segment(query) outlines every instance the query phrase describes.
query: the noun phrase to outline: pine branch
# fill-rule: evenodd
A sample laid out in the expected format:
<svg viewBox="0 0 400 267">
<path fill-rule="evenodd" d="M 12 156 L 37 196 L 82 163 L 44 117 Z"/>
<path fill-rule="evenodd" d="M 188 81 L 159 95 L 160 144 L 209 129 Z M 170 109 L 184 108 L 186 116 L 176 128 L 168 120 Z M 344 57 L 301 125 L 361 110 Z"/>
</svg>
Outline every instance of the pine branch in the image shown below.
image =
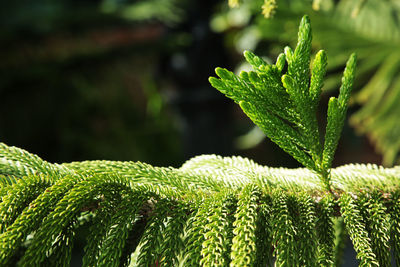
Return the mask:
<svg viewBox="0 0 400 267">
<path fill-rule="evenodd" d="M 316 229 L 318 241 L 318 258 L 317 260 L 318 266 L 333 266 L 334 262 L 334 255 L 335 247 L 334 240 L 335 242 L 334 224 L 332 219 L 333 213 L 333 207 L 334 205 L 332 197 L 328 195 L 323 198 L 316 206 L 316 211 L 317 215 L 316 222 Z"/>
<path fill-rule="evenodd" d="M 127 190 L 127 185 L 125 181 L 119 177 L 109 177 L 99 176 L 97 177 L 89 177 L 76 184 L 57 204 L 52 212 L 48 214 L 37 231 L 31 244 L 21 260 L 23 266 L 30 266 L 40 264 L 45 258 L 45 256 L 51 248 L 53 241 L 57 236 L 67 226 L 70 221 L 76 217 L 85 206 L 91 203 L 96 196 L 111 189 L 112 190 Z"/>
<path fill-rule="evenodd" d="M 205 240 L 204 234 L 206 229 L 205 229 L 204 225 L 206 225 L 208 217 L 212 216 L 212 210 L 209 208 L 212 202 L 212 199 L 204 199 L 197 209 L 193 216 L 189 219 L 186 230 L 187 234 L 185 237 L 185 246 L 186 248 L 184 252 L 184 266 L 200 266 L 202 245 Z"/>
<path fill-rule="evenodd" d="M 3 190 L 7 189 L 11 194 L 3 194 L 0 204 L 3 231 L 0 235 L 0 266 L 18 262 L 17 253 L 23 253 L 18 265 L 47 264 L 67 265 L 70 258 L 71 246 L 78 222 L 82 221 L 82 213 L 88 214 L 91 227 L 85 252 L 84 266 L 110 264 L 125 266 L 129 263 L 131 254 L 141 241 L 138 265 L 143 262 L 142 258 L 147 258 L 144 264 L 182 265 L 195 266 L 224 265 L 239 266 L 272 264 L 272 250 L 276 258 L 275 266 L 317 265 L 332 265 L 332 261 L 338 262 L 344 240 L 344 228 L 338 228 L 335 246 L 332 228 L 332 216 L 338 216 L 336 202 L 318 183 L 318 175 L 306 169 L 292 169 L 263 167 L 246 158 L 205 155 L 190 160 L 179 169 L 153 167 L 143 163 L 91 162 L 67 164 L 60 168 L 71 175 L 60 176 L 59 172 L 49 177 L 49 170 L 57 170 L 59 165 L 46 164 L 45 168 L 34 170 L 40 174 L 16 178 L 8 176 L 1 180 Z M 340 209 L 362 265 L 374 264 L 387 265 L 388 247 L 388 212 L 391 217 L 391 230 L 394 242 L 398 241 L 396 192 L 400 179 L 400 168 L 384 168 L 373 165 L 348 165 L 331 170 L 332 186 L 340 197 Z M 37 162 L 42 161 L 26 152 L 18 160 L 31 167 L 30 158 Z M 365 202 L 356 202 L 347 192 L 353 191 L 365 198 Z M 2 162 L 10 162 L 11 167 L 16 165 L 4 153 Z M 15 151 L 10 150 L 10 158 L 15 158 Z M 200 182 L 195 181 L 196 176 L 200 178 Z M 393 245 L 398 251 L 398 243 Z"/>
<path fill-rule="evenodd" d="M 334 265 L 332 266 L 342 266 L 344 251 L 345 249 L 348 236 L 346 230 L 345 224 L 342 216 L 337 218 L 335 218 L 334 223 L 335 236 L 334 241 L 334 248 L 333 252 L 334 258 Z"/>
<path fill-rule="evenodd" d="M 374 254 L 372 249 L 371 240 L 369 236 L 358 206 L 351 196 L 347 194 L 343 194 L 340 199 L 340 204 L 342 215 L 343 216 L 347 231 L 353 243 L 355 251 L 357 252 L 357 257 L 360 261 L 360 266 L 379 266 L 376 255 Z"/>
<path fill-rule="evenodd" d="M 102 196 L 94 200 L 95 202 L 93 206 L 94 210 L 93 213 L 94 217 L 91 224 L 87 238 L 87 242 L 84 248 L 83 266 L 94 266 L 101 252 L 98 248 L 101 247 L 103 240 L 111 226 L 112 218 L 115 213 L 117 209 L 119 209 L 118 205 L 121 201 L 121 195 L 112 191 L 110 192 L 104 192 Z"/>
<path fill-rule="evenodd" d="M 264 196 L 260 203 L 264 203 L 259 206 L 259 209 L 256 224 L 256 234 L 255 232 L 256 240 L 256 250 L 255 261 L 254 266 L 271 266 L 273 261 L 272 252 L 273 254 L 272 235 L 272 227 L 271 223 L 272 213 L 272 207 L 271 209 L 272 202 L 270 198 Z"/>
<path fill-rule="evenodd" d="M 53 180 L 46 177 L 40 176 L 31 176 L 28 178 L 19 180 L 7 190 L 7 194 L 2 198 L 2 202 L 0 204 L 0 233 L 5 232 L 8 227 L 14 222 L 17 217 L 26 207 L 26 205 L 32 201 L 52 184 Z M 8 208 L 12 206 L 12 209 Z"/>
<path fill-rule="evenodd" d="M 229 192 L 228 194 L 224 194 L 215 198 L 213 203 L 209 207 L 212 213 L 207 217 L 207 222 L 204 226 L 204 240 L 202 244 L 200 266 L 228 266 L 230 263 L 230 256 L 233 234 L 232 230 L 233 226 L 233 219 L 231 215 L 236 209 L 236 202 L 233 196 Z"/>
<path fill-rule="evenodd" d="M 240 193 L 238 201 L 237 208 L 235 215 L 235 220 L 233 223 L 234 230 L 233 231 L 234 236 L 232 242 L 231 260 L 230 267 L 239 266 L 253 266 L 255 261 L 256 251 L 256 227 L 255 223 L 258 216 L 257 204 L 261 195 L 259 189 L 251 184 L 243 188 L 243 189 Z"/>
<path fill-rule="evenodd" d="M 327 190 L 331 192 L 330 170 L 334 153 L 336 149 L 345 118 L 349 98 L 353 84 L 356 60 L 355 54 L 351 55 L 345 70 L 338 98 L 331 98 L 328 109 L 327 120 L 327 125 L 324 145 L 322 144 L 316 114 L 317 107 L 323 84 L 323 78 L 326 72 L 327 58 L 324 51 L 318 52 L 312 64 L 312 70 L 310 74 L 311 42 L 311 28 L 309 18 L 305 15 L 300 23 L 297 46 L 294 51 L 286 46 L 284 53 L 279 56 L 275 65 L 269 65 L 251 52 L 247 51 L 243 54 L 255 71 L 251 72 L 241 72 L 239 77 L 225 69 L 217 68 L 216 73 L 219 79 L 212 76 L 209 80 L 211 85 L 236 102 L 256 125 L 260 127 L 268 137 L 285 151 L 306 167 L 318 173 L 322 182 Z M 286 63 L 288 67 L 286 74 L 283 70 Z"/>
<path fill-rule="evenodd" d="M 394 197 L 394 204 L 391 209 L 390 212 L 390 218 L 391 224 L 390 229 L 392 238 L 395 260 L 397 265 L 400 265 L 400 202 L 399 193 L 397 192 Z"/>
<path fill-rule="evenodd" d="M 2 201 L 2 197 L 8 194 L 8 190 L 9 191 L 13 184 L 17 183 L 19 179 L 16 177 L 12 175 L 0 175 L 0 202 Z"/>
<path fill-rule="evenodd" d="M 71 175 L 75 174 L 71 170 L 55 164 L 52 164 L 42 160 L 41 158 L 22 149 L 15 147 L 11 147 L 4 144 L 0 142 L 0 174 L 12 175 L 20 177 L 32 174 L 42 173 L 54 177 L 61 177 L 65 175 Z"/>
<path fill-rule="evenodd" d="M 154 210 L 150 216 L 142 238 L 140 242 L 140 246 L 139 255 L 136 264 L 139 266 L 151 266 L 160 261 L 161 257 L 162 250 L 161 250 L 163 235 L 162 235 L 165 230 L 165 225 L 166 221 L 170 208 L 170 203 L 166 201 L 159 201 L 156 206 Z"/>
<path fill-rule="evenodd" d="M 143 204 L 149 197 L 146 191 L 139 190 L 136 194 L 128 194 L 127 198 L 122 200 L 121 205 L 118 206 L 118 209 L 111 221 L 111 227 L 107 229 L 107 233 L 99 249 L 101 253 L 96 261 L 96 265 L 103 266 L 118 266 L 123 265 L 131 259 L 129 258 L 122 258 L 123 254 L 122 253 L 125 247 L 129 232 L 132 230 L 136 222 L 140 217 L 138 213 L 143 206 Z"/>
<path fill-rule="evenodd" d="M 347 109 L 348 102 L 352 88 L 354 79 L 355 66 L 356 62 L 356 58 L 355 54 L 352 54 L 346 65 L 342 80 L 342 84 L 338 98 L 330 98 L 328 106 L 328 120 L 326 128 L 324 148 L 322 158 L 322 170 L 328 172 L 332 162 L 334 155 L 341 133 L 343 127 Z M 328 184 L 329 182 L 327 174 L 324 174 L 325 184 Z"/>
<path fill-rule="evenodd" d="M 389 242 L 390 238 L 390 234 L 389 215 L 387 211 L 380 198 L 381 198 L 380 194 L 376 192 L 372 192 L 371 195 L 365 196 L 360 197 L 360 204 L 364 206 L 365 213 L 364 217 L 366 221 L 366 224 L 368 231 L 370 234 L 372 249 L 378 260 L 380 266 L 391 266 L 391 259 Z"/>
<path fill-rule="evenodd" d="M 186 204 L 180 203 L 173 203 L 173 209 L 171 217 L 168 221 L 167 225 L 163 234 L 163 241 L 160 248 L 161 253 L 161 257 L 160 264 L 163 266 L 177 266 L 179 262 L 178 256 L 184 249 L 184 245 L 183 240 L 184 230 L 187 223 L 188 216 L 190 209 Z"/>
<path fill-rule="evenodd" d="M 275 244 L 274 256 L 276 257 L 275 266 L 297 266 L 298 261 L 297 260 L 299 251 L 296 251 L 295 242 L 295 238 L 296 234 L 295 227 L 293 220 L 288 208 L 288 197 L 283 193 L 278 191 L 273 198 L 273 216 L 272 220 L 273 240 L 273 244 Z"/>
<path fill-rule="evenodd" d="M 76 229 L 78 224 L 77 220 L 72 220 L 69 224 L 57 238 L 54 242 L 51 250 L 48 257 L 44 262 L 43 265 L 51 266 L 55 266 L 66 267 L 70 266 L 71 256 L 72 258 L 72 252 Z"/>
<path fill-rule="evenodd" d="M 39 227 L 42 221 L 53 209 L 55 204 L 63 195 L 67 191 L 72 187 L 75 181 L 71 179 L 60 179 L 52 186 L 47 188 L 41 195 L 31 202 L 28 208 L 23 210 L 23 211 L 9 227 L 7 227 L 7 231 L 0 235 L 0 265 L 6 265 L 6 264 L 25 240 L 28 235 Z M 29 180 L 28 176 L 25 180 Z M 8 206 L 12 208 L 14 206 Z"/>
<path fill-rule="evenodd" d="M 145 163 L 139 162 L 98 161 L 85 161 L 81 162 L 63 163 L 62 167 L 66 167 L 84 175 L 92 173 L 101 174 L 117 174 L 130 179 L 132 183 L 153 184 L 163 185 L 185 191 L 191 190 L 194 195 L 200 190 L 208 190 L 212 189 L 218 191 L 222 189 L 224 185 L 204 175 L 193 173 L 189 170 L 183 172 L 177 169 L 170 167 L 155 167 Z"/>
<path fill-rule="evenodd" d="M 311 197 L 305 194 L 301 194 L 298 198 L 298 210 L 299 214 L 298 218 L 300 222 L 296 223 L 299 241 L 298 242 L 299 256 L 299 260 L 300 266 L 317 266 L 317 247 L 318 243 L 316 231 L 316 221 L 315 204 Z"/>
</svg>

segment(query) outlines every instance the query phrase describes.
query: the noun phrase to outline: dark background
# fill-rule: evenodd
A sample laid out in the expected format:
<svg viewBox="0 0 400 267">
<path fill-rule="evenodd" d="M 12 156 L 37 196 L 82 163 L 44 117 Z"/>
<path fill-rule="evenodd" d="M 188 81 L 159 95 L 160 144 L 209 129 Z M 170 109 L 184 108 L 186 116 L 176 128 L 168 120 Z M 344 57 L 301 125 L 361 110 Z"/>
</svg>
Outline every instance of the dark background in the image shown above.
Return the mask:
<svg viewBox="0 0 400 267">
<path fill-rule="evenodd" d="M 70 0 L 50 1 L 10 1 L 2 7 L 0 13 L 1 30 L 0 35 L 0 140 L 6 144 L 20 147 L 34 153 L 51 162 L 65 162 L 89 159 L 102 159 L 144 161 L 152 164 L 179 166 L 187 159 L 195 155 L 206 153 L 247 156 L 265 165 L 294 167 L 299 165 L 268 140 L 245 149 L 235 146 L 235 139 L 251 130 L 253 124 L 241 113 L 240 109 L 209 85 L 208 77 L 214 74 L 214 68 L 220 66 L 232 69 L 242 60 L 240 53 L 234 49 L 234 37 L 238 30 L 233 27 L 218 34 L 210 29 L 210 21 L 216 12 L 226 9 L 226 1 L 147 1 L 155 10 L 136 7 L 140 1 L 76 1 Z M 375 154 L 366 140 L 355 136 L 352 129 L 346 126 L 336 159 L 335 165 L 351 162 L 380 162 L 380 157 Z M 134 10 L 130 17 L 124 13 L 130 9 Z M 330 95 L 325 95 L 321 102 L 325 103 Z M 269 43 L 263 43 L 264 51 L 269 47 Z"/>
</svg>

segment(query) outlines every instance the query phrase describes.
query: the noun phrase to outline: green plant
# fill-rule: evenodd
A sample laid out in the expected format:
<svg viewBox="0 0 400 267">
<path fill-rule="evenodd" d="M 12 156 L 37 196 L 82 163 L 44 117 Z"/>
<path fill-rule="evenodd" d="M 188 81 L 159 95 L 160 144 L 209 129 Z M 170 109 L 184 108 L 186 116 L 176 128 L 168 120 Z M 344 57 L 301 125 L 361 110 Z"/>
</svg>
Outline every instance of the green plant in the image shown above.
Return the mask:
<svg viewBox="0 0 400 267">
<path fill-rule="evenodd" d="M 313 49 L 323 48 L 329 56 L 330 60 L 324 90 L 329 91 L 337 89 L 341 69 L 351 52 L 356 52 L 360 63 L 360 67 L 357 72 L 356 91 L 352 100 L 352 104 L 360 107 L 350 116 L 350 123 L 358 133 L 366 135 L 382 158 L 382 165 L 391 166 L 399 162 L 400 142 L 398 137 L 400 133 L 398 121 L 400 94 L 400 82 L 399 78 L 400 70 L 400 52 L 398 48 L 400 43 L 400 2 L 393 0 L 384 1 L 376 0 L 318 0 L 310 1 L 300 0 L 280 1 L 270 0 L 242 0 L 237 8 L 232 8 L 215 15 L 213 24 L 215 29 L 221 31 L 230 27 L 230 32 L 235 32 L 233 39 L 240 45 L 238 50 L 251 49 L 266 55 L 273 54 L 282 46 L 296 41 L 294 37 L 297 30 L 296 25 L 299 18 L 306 12 L 314 22 L 313 33 L 314 38 Z M 272 7 L 272 11 L 262 14 L 262 4 Z M 274 15 L 272 19 L 265 19 L 264 14 Z M 265 41 L 269 43 L 267 52 L 265 48 Z M 235 21 L 231 18 L 241 18 Z"/>
<path fill-rule="evenodd" d="M 71 255 L 71 249 L 77 229 L 82 225 L 90 225 L 83 262 L 87 266 L 235 266 L 339 266 L 345 237 L 350 236 L 361 266 L 390 266 L 390 246 L 394 251 L 396 263 L 400 264 L 400 196 L 399 191 L 400 167 L 384 168 L 374 165 L 348 165 L 331 169 L 331 163 L 343 123 L 354 76 L 355 56 L 351 55 L 345 70 L 339 97 L 329 100 L 328 119 L 324 141 L 320 141 L 319 129 L 315 116 L 327 60 L 323 50 L 317 54 L 309 72 L 311 35 L 309 19 L 305 16 L 300 25 L 298 45 L 294 51 L 288 48 L 279 56 L 276 64 L 271 66 L 250 52 L 245 52 L 245 57 L 254 68 L 255 72 L 244 72 L 238 77 L 225 69 L 216 69 L 220 79 L 210 78 L 211 84 L 240 104 L 244 111 L 270 138 L 307 168 L 292 169 L 264 167 L 246 158 L 205 155 L 192 158 L 179 169 L 155 167 L 139 162 L 91 161 L 51 164 L 21 149 L 0 144 L 0 265 L 39 266 L 68 266 Z"/>
<path fill-rule="evenodd" d="M 239 104 L 245 113 L 251 118 L 254 123 L 260 127 L 269 138 L 306 167 L 319 173 L 324 184 L 330 191 L 330 181 L 329 172 L 333 158 L 343 125 L 354 78 L 356 59 L 355 54 L 351 55 L 344 73 L 338 99 L 333 97 L 329 100 L 327 125 L 324 145 L 321 141 L 316 115 L 316 111 L 322 89 L 327 63 L 327 56 L 323 50 L 318 52 L 313 62 L 311 78 L 310 80 L 311 34 L 310 24 L 308 17 L 304 17 L 301 23 L 298 38 L 298 45 L 294 51 L 289 47 L 285 47 L 285 53 L 280 54 L 275 65 L 269 65 L 263 60 L 250 52 L 244 53 L 246 59 L 254 68 L 255 72 L 242 72 L 238 78 L 231 72 L 221 68 L 217 68 L 216 72 L 220 79 L 210 78 L 211 84 L 216 88 Z M 287 73 L 283 70 L 287 63 Z"/>
</svg>

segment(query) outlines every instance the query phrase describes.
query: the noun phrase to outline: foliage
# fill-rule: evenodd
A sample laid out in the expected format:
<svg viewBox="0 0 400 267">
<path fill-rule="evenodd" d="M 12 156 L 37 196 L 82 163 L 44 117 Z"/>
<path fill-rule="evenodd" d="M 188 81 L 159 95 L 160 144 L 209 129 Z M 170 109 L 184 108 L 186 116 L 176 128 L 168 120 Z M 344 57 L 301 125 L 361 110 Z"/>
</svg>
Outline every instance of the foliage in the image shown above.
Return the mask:
<svg viewBox="0 0 400 267">
<path fill-rule="evenodd" d="M 216 72 L 220 79 L 210 78 L 210 83 L 216 88 L 239 104 L 243 110 L 265 133 L 269 138 L 306 167 L 320 173 L 325 184 L 329 189 L 329 171 L 343 125 L 354 78 L 356 59 L 354 53 L 349 59 L 345 70 L 338 99 L 333 97 L 329 100 L 327 124 L 324 145 L 320 139 L 319 127 L 317 122 L 316 113 L 326 71 L 327 59 L 325 52 L 321 50 L 314 59 L 310 78 L 310 72 L 309 68 L 311 55 L 311 32 L 309 20 L 306 15 L 301 22 L 298 37 L 298 43 L 294 52 L 290 47 L 285 47 L 285 53 L 280 54 L 275 65 L 269 65 L 261 58 L 250 52 L 244 53 L 246 59 L 253 67 L 255 71 L 248 72 L 242 71 L 239 77 L 225 69 L 217 68 Z M 283 70 L 287 63 L 287 71 Z"/>
<path fill-rule="evenodd" d="M 181 21 L 184 16 L 184 12 L 181 7 L 184 0 L 158 0 L 136 1 L 131 2 L 127 1 L 103 0 L 101 4 L 102 8 L 101 9 L 106 13 L 116 13 L 124 18 L 135 21 L 151 20 L 154 19 L 161 21 L 168 24 L 173 24 Z M 157 6 L 157 8 L 153 7 Z"/>
<path fill-rule="evenodd" d="M 0 9 L 0 23 L 3 29 L 0 33 L 0 58 L 0 96 L 4 103 L 0 108 L 0 139 L 4 142 L 21 146 L 54 161 L 66 161 L 99 158 L 112 158 L 116 160 L 138 159 L 154 164 L 163 164 L 174 165 L 182 161 L 177 127 L 159 89 L 163 77 L 157 74 L 160 67 L 162 52 L 174 45 L 171 34 L 165 35 L 166 24 L 177 23 L 176 17 L 182 13 L 171 11 L 183 6 L 182 0 L 150 1 L 118 1 L 110 0 L 81 1 L 65 0 L 55 1 L 39 0 L 34 2 L 28 1 L 9 2 Z M 140 9 L 141 17 L 136 16 L 134 20 L 127 19 L 119 11 L 124 8 L 133 12 L 136 8 Z M 146 11 L 139 7 L 141 2 L 157 4 L 159 8 Z"/>
<path fill-rule="evenodd" d="M 339 97 L 330 100 L 324 145 L 319 139 L 319 131 L 315 116 L 315 110 L 321 90 L 326 64 L 325 52 L 319 52 L 309 73 L 311 33 L 309 19 L 304 17 L 300 26 L 298 47 L 293 51 L 288 47 L 278 58 L 277 64 L 270 66 L 250 52 L 245 53 L 246 59 L 256 68 L 254 72 L 243 73 L 239 78 L 226 70 L 216 69 L 221 79 L 212 78 L 211 83 L 239 103 L 244 110 L 266 133 L 270 138 L 307 167 L 296 169 L 274 168 L 262 166 L 246 158 L 203 155 L 190 159 L 180 168 L 155 167 L 141 162 L 93 161 L 52 164 L 22 149 L 0 143 L 0 266 L 68 266 L 77 227 L 83 224 L 89 226 L 83 262 L 84 266 L 325 266 L 335 266 L 340 260 L 341 248 L 347 232 L 356 250 L 361 266 L 389 266 L 390 258 L 389 248 L 393 247 L 396 262 L 399 266 L 400 215 L 399 198 L 400 167 L 384 168 L 374 165 L 348 165 L 331 169 L 330 164 L 343 123 L 354 74 L 355 56 L 351 56 L 345 70 Z"/>
<path fill-rule="evenodd" d="M 240 49 L 253 49 L 265 54 L 271 50 L 265 51 L 265 40 L 276 45 L 277 43 L 284 44 L 295 41 L 294 36 L 298 19 L 305 13 L 309 14 L 314 23 L 314 38 L 313 47 L 317 49 L 323 47 L 327 52 L 330 58 L 326 83 L 324 88 L 329 91 L 337 88 L 340 74 L 338 70 L 344 65 L 348 56 L 352 51 L 356 52 L 361 66 L 358 70 L 356 85 L 359 90 L 354 96 L 352 103 L 361 108 L 351 116 L 350 122 L 360 134 L 366 134 L 373 143 L 377 151 L 383 155 L 383 164 L 389 166 L 395 164 L 400 150 L 398 119 L 399 107 L 396 103 L 400 102 L 400 83 L 399 78 L 400 71 L 399 58 L 400 26 L 399 28 L 400 6 L 398 1 L 362 0 L 349 0 L 343 1 L 321 0 L 307 1 L 302 0 L 278 1 L 273 19 L 265 19 L 262 14 L 262 6 L 264 2 L 260 0 L 242 0 L 238 8 L 216 14 L 214 21 L 221 21 L 217 29 L 221 30 L 231 27 L 243 27 L 236 35 L 237 43 L 241 44 Z M 247 17 L 242 24 L 238 25 L 228 19 L 234 12 L 239 13 L 234 17 Z M 253 14 L 255 19 L 250 19 Z"/>
</svg>

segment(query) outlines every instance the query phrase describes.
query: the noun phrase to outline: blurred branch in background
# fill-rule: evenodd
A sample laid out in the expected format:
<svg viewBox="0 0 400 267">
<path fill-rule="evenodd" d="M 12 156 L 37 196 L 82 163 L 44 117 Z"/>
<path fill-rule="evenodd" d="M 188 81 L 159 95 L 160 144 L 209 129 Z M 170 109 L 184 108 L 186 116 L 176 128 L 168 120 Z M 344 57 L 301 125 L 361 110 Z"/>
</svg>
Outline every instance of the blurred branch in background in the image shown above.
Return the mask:
<svg viewBox="0 0 400 267">
<path fill-rule="evenodd" d="M 125 1 L 107 0 L 103 0 L 101 4 L 101 10 L 106 13 L 117 14 L 126 19 L 132 21 L 140 21 L 153 20 L 155 19 L 164 23 L 168 25 L 174 25 L 182 21 L 185 16 L 185 11 L 182 5 L 183 1 L 188 2 L 188 0 L 157 0 L 135 1 Z"/>
<path fill-rule="evenodd" d="M 27 1 L 9 2 L 1 7 L 0 22 L 2 26 L 0 50 L 0 95 L 3 103 L 0 108 L 0 137 L 3 141 L 30 149 L 52 161 L 68 161 L 89 158 L 108 158 L 124 160 L 143 160 L 154 164 L 175 165 L 182 161 L 176 123 L 173 121 L 158 89 L 160 82 L 155 80 L 159 67 L 160 58 L 165 51 L 165 47 L 174 45 L 170 40 L 166 43 L 167 25 L 177 24 L 184 17 L 177 6 L 185 1 L 174 0 L 145 2 L 139 1 L 42 1 Z"/>
</svg>

